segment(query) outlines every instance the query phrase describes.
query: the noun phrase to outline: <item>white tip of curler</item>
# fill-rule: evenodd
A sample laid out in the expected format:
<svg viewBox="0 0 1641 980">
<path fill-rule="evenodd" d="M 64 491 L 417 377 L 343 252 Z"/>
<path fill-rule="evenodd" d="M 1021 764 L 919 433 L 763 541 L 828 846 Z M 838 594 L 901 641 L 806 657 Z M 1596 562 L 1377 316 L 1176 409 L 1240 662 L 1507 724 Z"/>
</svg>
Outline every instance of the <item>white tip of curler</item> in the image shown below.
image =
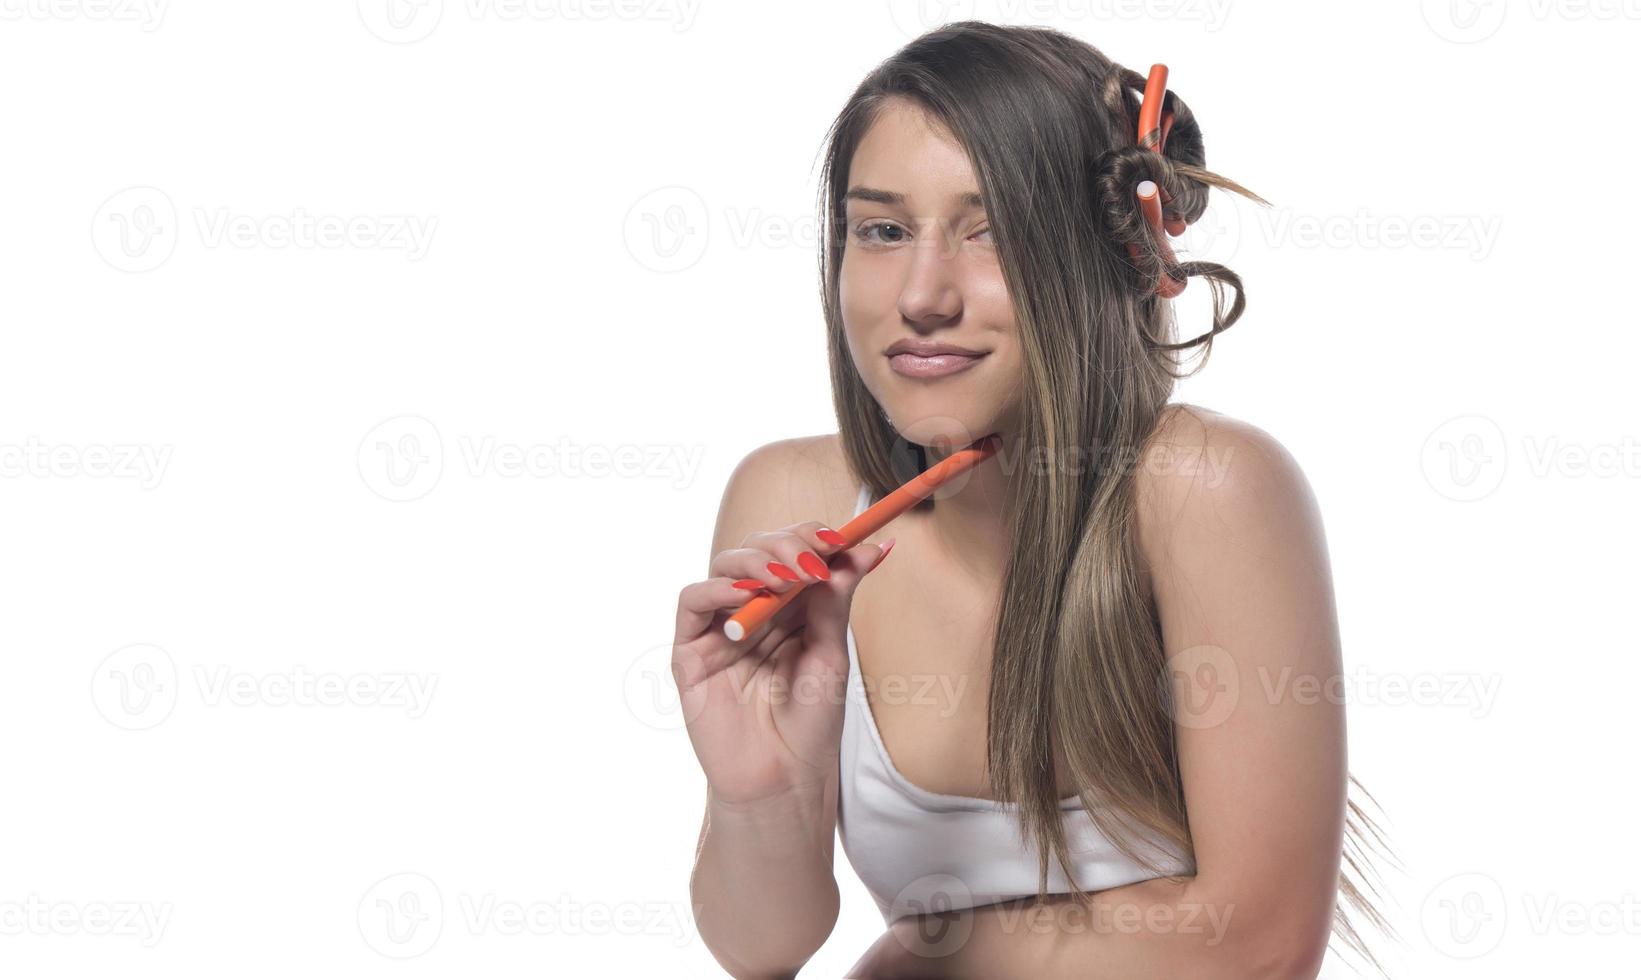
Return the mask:
<svg viewBox="0 0 1641 980">
<path fill-rule="evenodd" d="M 725 623 L 723 629 L 726 636 L 732 641 L 739 641 L 745 636 L 742 625 L 731 620 Z"/>
<path fill-rule="evenodd" d="M 1156 183 L 1150 180 L 1143 180 L 1137 186 L 1137 192 L 1140 197 L 1149 197 L 1158 193 L 1158 189 Z"/>
</svg>

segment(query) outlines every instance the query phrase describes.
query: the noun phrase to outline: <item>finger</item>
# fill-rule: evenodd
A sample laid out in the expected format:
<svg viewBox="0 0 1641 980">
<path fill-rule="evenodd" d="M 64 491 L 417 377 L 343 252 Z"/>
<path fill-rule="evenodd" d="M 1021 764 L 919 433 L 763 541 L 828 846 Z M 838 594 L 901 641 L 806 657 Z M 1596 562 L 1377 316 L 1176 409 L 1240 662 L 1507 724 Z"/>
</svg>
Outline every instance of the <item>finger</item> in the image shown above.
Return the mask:
<svg viewBox="0 0 1641 980">
<path fill-rule="evenodd" d="M 685 643 L 700 637 L 714 625 L 714 621 L 720 611 L 738 609 L 761 591 L 762 582 L 758 588 L 748 587 L 755 580 L 716 576 L 687 586 L 680 590 L 675 628 L 675 644 Z"/>
<path fill-rule="evenodd" d="M 744 660 L 750 669 L 738 675 L 743 682 L 767 660 L 771 653 L 802 627 L 801 620 L 787 617 L 766 622 L 746 640 L 732 644 L 716 628 L 696 641 L 675 646 L 673 659 L 675 676 L 682 690 L 701 685 Z"/>
<path fill-rule="evenodd" d="M 848 544 L 847 539 L 838 531 L 819 521 L 809 521 L 790 525 L 783 529 L 804 539 L 809 548 L 824 558 L 847 548 Z"/>
<path fill-rule="evenodd" d="M 722 551 L 715 555 L 709 566 L 709 574 L 713 576 L 726 576 L 734 580 L 756 579 L 773 592 L 783 592 L 802 581 L 796 569 L 785 565 L 773 552 L 752 546 Z M 788 569 L 785 574 L 776 565 Z"/>
<path fill-rule="evenodd" d="M 833 644 L 840 650 L 846 642 L 845 633 L 855 590 L 868 572 L 872 570 L 888 550 L 872 543 L 864 543 L 837 555 L 832 560 L 832 579 L 823 585 L 811 586 L 806 619 L 814 641 Z"/>
<path fill-rule="evenodd" d="M 772 553 L 779 567 L 770 569 L 780 576 L 804 584 L 812 584 L 829 580 L 831 572 L 826 560 L 816 550 L 817 541 L 812 534 L 806 535 L 789 530 L 757 532 L 748 538 L 747 545 Z"/>
</svg>

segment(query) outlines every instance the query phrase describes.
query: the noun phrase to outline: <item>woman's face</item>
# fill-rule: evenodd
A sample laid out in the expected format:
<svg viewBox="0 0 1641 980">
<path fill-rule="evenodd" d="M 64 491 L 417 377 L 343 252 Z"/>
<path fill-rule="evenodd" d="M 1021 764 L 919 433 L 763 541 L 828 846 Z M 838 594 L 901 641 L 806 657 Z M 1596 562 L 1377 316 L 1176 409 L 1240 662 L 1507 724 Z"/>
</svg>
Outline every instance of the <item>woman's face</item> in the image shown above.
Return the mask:
<svg viewBox="0 0 1641 980">
<path fill-rule="evenodd" d="M 959 445 L 993 432 L 1012 433 L 1016 422 L 1022 368 L 1013 312 L 978 184 L 962 146 L 911 101 L 889 101 L 857 147 L 849 171 L 846 205 L 846 240 L 840 274 L 840 303 L 847 343 L 861 377 L 898 432 L 911 441 L 931 446 L 944 437 Z M 915 354 L 889 355 L 895 343 L 948 345 L 979 353 L 977 357 L 918 358 Z"/>
</svg>

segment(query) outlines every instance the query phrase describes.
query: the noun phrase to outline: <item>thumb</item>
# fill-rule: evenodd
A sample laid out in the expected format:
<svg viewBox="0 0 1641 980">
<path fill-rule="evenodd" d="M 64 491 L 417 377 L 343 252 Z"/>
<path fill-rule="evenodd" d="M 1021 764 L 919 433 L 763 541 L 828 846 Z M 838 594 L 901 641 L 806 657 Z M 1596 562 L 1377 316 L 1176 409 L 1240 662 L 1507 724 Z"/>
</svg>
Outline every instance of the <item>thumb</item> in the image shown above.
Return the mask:
<svg viewBox="0 0 1641 980">
<path fill-rule="evenodd" d="M 847 627 L 854 592 L 859 584 L 887 555 L 895 540 L 891 537 L 881 547 L 867 542 L 833 556 L 829 563 L 831 575 L 828 581 L 807 587 L 813 595 L 809 598 L 806 616 L 806 629 L 814 639 L 835 642 L 841 646 L 845 641 L 844 631 Z"/>
</svg>

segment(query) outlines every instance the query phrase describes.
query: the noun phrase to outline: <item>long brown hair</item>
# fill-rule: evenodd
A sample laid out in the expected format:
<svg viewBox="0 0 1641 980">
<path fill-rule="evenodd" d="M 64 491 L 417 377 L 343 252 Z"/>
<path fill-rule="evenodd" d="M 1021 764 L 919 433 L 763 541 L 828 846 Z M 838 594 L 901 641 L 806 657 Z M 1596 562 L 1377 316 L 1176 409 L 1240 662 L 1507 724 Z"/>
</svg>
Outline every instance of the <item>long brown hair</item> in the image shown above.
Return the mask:
<svg viewBox="0 0 1641 980">
<path fill-rule="evenodd" d="M 945 125 L 965 147 L 978 180 L 1014 311 L 1022 350 L 1021 445 L 1052 461 L 1067 447 L 1146 447 L 1179 378 L 1183 352 L 1198 349 L 1204 367 L 1213 338 L 1234 324 L 1245 308 L 1241 279 L 1223 264 L 1199 261 L 1178 262 L 1173 271 L 1206 279 L 1213 293 L 1213 327 L 1190 341 L 1176 342 L 1172 307 L 1150 292 L 1165 265 L 1136 203 L 1135 185 L 1146 178 L 1159 183 L 1187 223 L 1203 215 L 1211 186 L 1269 203 L 1234 182 L 1206 170 L 1201 129 L 1187 104 L 1171 89 L 1163 107 L 1175 117 L 1162 154 L 1135 143 L 1143 76 L 1116 64 L 1089 44 L 1055 30 L 964 21 L 923 34 L 875 68 L 859 86 L 829 129 L 821 182 L 821 278 L 834 397 L 844 451 L 852 471 L 880 497 L 926 467 L 928 450 L 898 434 L 866 388 L 849 355 L 840 308 L 839 277 L 846 234 L 844 197 L 854 150 L 889 98 L 911 99 Z M 1119 849 L 1153 871 L 1162 871 L 1135 842 L 1135 827 L 1192 854 L 1178 763 L 1163 641 L 1136 568 L 1136 469 L 1109 455 L 1090 467 L 1014 467 L 1008 524 L 1013 544 L 1002 587 L 990 679 L 987 761 L 994 798 L 1018 804 L 1021 839 L 1036 841 L 1040 897 L 1046 894 L 1050 852 L 1081 899 L 1087 896 L 1072 876 L 1055 781 L 1054 746 L 1059 744 L 1088 815 Z M 1371 816 L 1350 801 L 1334 926 L 1350 947 L 1377 964 L 1344 906 L 1390 931 L 1371 899 L 1369 852 L 1386 844 Z"/>
</svg>

